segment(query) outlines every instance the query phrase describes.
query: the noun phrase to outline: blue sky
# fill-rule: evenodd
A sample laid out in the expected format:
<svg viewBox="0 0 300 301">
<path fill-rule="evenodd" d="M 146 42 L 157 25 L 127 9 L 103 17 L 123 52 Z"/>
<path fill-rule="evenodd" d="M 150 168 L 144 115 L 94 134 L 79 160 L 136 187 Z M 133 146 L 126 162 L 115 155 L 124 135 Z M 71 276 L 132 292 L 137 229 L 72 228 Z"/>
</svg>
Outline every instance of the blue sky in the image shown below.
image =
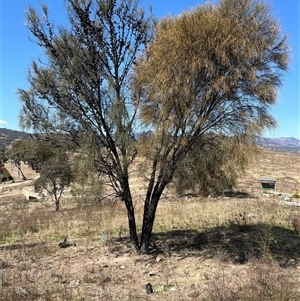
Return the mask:
<svg viewBox="0 0 300 301">
<path fill-rule="evenodd" d="M 38 46 L 29 40 L 29 34 L 26 28 L 24 12 L 30 3 L 35 7 L 39 7 L 43 0 L 0 0 L 0 52 L 0 127 L 11 128 L 9 129 L 19 130 L 19 122 L 18 118 L 21 106 L 16 94 L 17 88 L 27 88 L 26 76 L 28 68 L 32 59 L 36 59 L 41 54 Z M 291 62 L 289 71 L 285 75 L 283 79 L 283 85 L 280 89 L 277 103 L 272 112 L 279 124 L 278 128 L 274 131 L 265 133 L 265 137 L 294 137 L 300 139 L 299 71 L 300 67 L 299 58 L 299 30 L 300 24 L 299 17 L 300 9 L 299 0 L 264 0 L 272 6 L 272 10 L 274 14 L 279 20 L 284 33 L 289 34 L 289 43 L 291 47 Z M 140 0 L 144 6 L 152 5 L 154 15 L 160 18 L 169 14 L 174 15 L 178 14 L 182 11 L 206 2 L 206 0 Z M 64 8 L 64 0 L 44 0 L 44 3 L 48 4 L 51 17 L 56 24 L 62 23 L 66 20 Z M 211 0 L 212 3 L 216 3 L 216 0 Z"/>
</svg>

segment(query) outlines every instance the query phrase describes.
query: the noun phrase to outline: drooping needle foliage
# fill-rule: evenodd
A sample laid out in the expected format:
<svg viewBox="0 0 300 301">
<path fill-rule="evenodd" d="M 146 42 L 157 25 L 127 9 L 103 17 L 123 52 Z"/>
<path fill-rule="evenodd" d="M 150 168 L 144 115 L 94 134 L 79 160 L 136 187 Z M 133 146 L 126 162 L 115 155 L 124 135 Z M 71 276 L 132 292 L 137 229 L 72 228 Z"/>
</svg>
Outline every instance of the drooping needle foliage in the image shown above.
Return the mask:
<svg viewBox="0 0 300 301">
<path fill-rule="evenodd" d="M 179 15 L 164 18 L 156 24 L 138 5 L 137 1 L 107 0 L 66 0 L 69 25 L 54 27 L 49 20 L 47 6 L 42 6 L 43 16 L 39 17 L 36 10 L 30 6 L 26 14 L 29 29 L 36 41 L 45 51 L 45 61 L 33 61 L 28 76 L 29 90 L 19 89 L 19 95 L 23 104 L 21 123 L 43 133 L 58 132 L 85 149 L 99 173 L 107 176 L 112 189 L 126 204 L 131 239 L 136 249 L 142 252 L 148 252 L 157 205 L 165 188 L 179 177 L 179 171 L 185 166 L 193 165 L 193 157 L 200 154 L 204 164 L 198 164 L 195 174 L 192 167 L 186 175 L 192 178 L 197 177 L 192 186 L 199 184 L 202 166 L 205 177 L 201 183 L 208 183 L 207 178 L 217 176 L 216 169 L 208 167 L 215 162 L 224 170 L 223 162 L 231 156 L 218 157 L 217 151 L 232 152 L 242 144 L 248 144 L 267 127 L 272 128 L 276 122 L 270 114 L 270 108 L 275 102 L 282 74 L 288 67 L 288 48 L 286 37 L 282 35 L 279 24 L 266 4 L 255 0 L 221 0 L 216 6 L 208 3 L 189 10 Z M 129 167 L 137 155 L 144 156 L 147 167 L 145 176 L 147 180 L 142 231 L 139 240 L 136 226 L 134 209 L 129 181 Z M 237 161 L 243 165 L 246 159 L 236 155 Z M 211 154 L 209 161 L 205 160 L 205 154 Z M 138 142 L 135 135 L 142 132 Z M 186 184 L 183 189 L 192 187 Z"/>
</svg>

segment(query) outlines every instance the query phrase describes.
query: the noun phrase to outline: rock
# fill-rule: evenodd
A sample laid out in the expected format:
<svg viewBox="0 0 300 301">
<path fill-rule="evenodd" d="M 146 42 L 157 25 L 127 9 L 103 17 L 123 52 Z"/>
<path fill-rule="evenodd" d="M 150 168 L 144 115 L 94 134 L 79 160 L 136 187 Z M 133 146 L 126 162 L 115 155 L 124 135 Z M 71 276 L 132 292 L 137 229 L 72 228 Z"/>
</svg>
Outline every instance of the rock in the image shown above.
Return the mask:
<svg viewBox="0 0 300 301">
<path fill-rule="evenodd" d="M 149 271 L 148 274 L 150 276 L 155 276 L 155 273 L 153 271 Z"/>
<path fill-rule="evenodd" d="M 287 259 L 286 262 L 281 266 L 285 268 L 291 267 L 295 268 L 296 266 L 296 261 L 293 259 Z"/>
<path fill-rule="evenodd" d="M 125 270 L 126 268 L 123 264 L 122 266 L 121 264 L 120 269 Z"/>
<path fill-rule="evenodd" d="M 151 283 L 147 283 L 149 284 L 146 284 L 146 293 L 149 294 L 153 293 L 153 289 Z"/>
<path fill-rule="evenodd" d="M 80 285 L 80 280 L 76 279 L 77 280 L 72 280 L 70 283 L 70 287 L 76 287 Z"/>
<path fill-rule="evenodd" d="M 101 234 L 101 241 L 103 246 L 106 246 L 108 242 L 108 232 L 107 231 L 103 231 Z"/>
<path fill-rule="evenodd" d="M 68 243 L 67 240 L 68 236 L 66 236 L 63 241 L 64 242 L 59 243 L 59 247 L 62 248 L 66 248 L 72 246 L 76 246 L 76 244 L 74 243 Z"/>
<path fill-rule="evenodd" d="M 25 187 L 27 188 L 23 188 L 21 192 L 22 192 L 22 193 L 26 198 L 26 200 L 32 200 L 34 199 L 39 200 L 43 198 L 43 195 L 39 193 L 36 193 L 34 189 L 34 187 Z"/>
<path fill-rule="evenodd" d="M 158 262 L 162 261 L 162 258 L 158 256 L 156 258 L 156 262 Z"/>
<path fill-rule="evenodd" d="M 239 254 L 237 254 L 234 259 L 235 261 L 235 263 L 242 264 L 246 263 L 247 262 L 247 258 L 246 258 L 245 254 L 241 253 Z"/>
</svg>

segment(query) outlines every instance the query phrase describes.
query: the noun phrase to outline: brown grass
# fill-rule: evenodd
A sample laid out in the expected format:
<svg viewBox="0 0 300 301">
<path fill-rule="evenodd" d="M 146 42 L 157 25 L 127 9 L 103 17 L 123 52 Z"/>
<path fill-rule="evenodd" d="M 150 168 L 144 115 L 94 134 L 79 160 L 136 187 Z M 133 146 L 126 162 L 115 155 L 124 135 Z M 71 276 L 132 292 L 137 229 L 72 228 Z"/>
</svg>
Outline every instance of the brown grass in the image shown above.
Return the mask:
<svg viewBox="0 0 300 301">
<path fill-rule="evenodd" d="M 299 183 L 300 155 L 265 150 L 262 159 L 251 166 L 239 180 L 238 193 L 217 198 L 184 197 L 176 199 L 169 190 L 159 204 L 154 229 L 153 244 L 149 255 L 135 255 L 132 251 L 128 236 L 126 212 L 122 202 L 114 200 L 91 204 L 68 198 L 62 200 L 62 212 L 55 212 L 52 202 L 40 202 L 26 201 L 20 193 L 19 185 L 15 187 L 16 194 L 4 193 L 0 199 L 0 300 L 185 300 L 218 301 L 249 300 L 266 301 L 300 300 L 299 281 L 300 239 L 295 221 L 300 215 L 300 207 L 280 204 L 281 200 L 276 194 L 282 193 L 290 195 L 300 190 Z M 275 195 L 266 195 L 262 193 L 258 180 L 259 176 L 272 176 L 278 179 Z M 143 205 L 139 188 L 141 184 L 134 178 L 136 184 L 135 205 L 138 223 L 140 225 Z M 67 235 L 77 246 L 64 249 L 58 248 L 58 244 Z M 150 282 L 155 293 L 147 295 L 145 285 Z"/>
</svg>

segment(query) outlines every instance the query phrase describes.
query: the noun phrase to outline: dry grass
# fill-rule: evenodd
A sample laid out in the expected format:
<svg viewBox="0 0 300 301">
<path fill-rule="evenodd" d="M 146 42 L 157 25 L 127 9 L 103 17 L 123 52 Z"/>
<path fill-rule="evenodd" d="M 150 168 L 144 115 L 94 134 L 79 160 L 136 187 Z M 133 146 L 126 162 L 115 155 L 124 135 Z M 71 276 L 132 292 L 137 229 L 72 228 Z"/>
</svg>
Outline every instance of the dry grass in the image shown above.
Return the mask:
<svg viewBox="0 0 300 301">
<path fill-rule="evenodd" d="M 300 153 L 292 153 L 269 150 L 264 149 L 261 154 L 260 158 L 253 163 L 250 168 L 247 169 L 246 174 L 241 177 L 238 186 L 253 195 L 257 191 L 258 179 L 265 176 L 269 177 L 273 177 L 277 179 L 276 185 L 276 189 L 278 192 L 285 193 L 291 195 L 299 191 L 300 183 Z"/>
<path fill-rule="evenodd" d="M 168 192 L 160 202 L 154 227 L 153 245 L 149 255 L 135 255 L 132 251 L 128 236 L 126 212 L 122 202 L 112 200 L 90 205 L 71 199 L 62 200 L 62 212 L 54 212 L 53 204 L 45 202 L 29 202 L 24 199 L 16 185 L 16 194 L 4 193 L 0 199 L 0 300 L 172 300 L 231 301 L 235 300 L 283 301 L 300 299 L 299 282 L 300 239 L 295 221 L 300 215 L 300 207 L 279 204 L 279 196 L 269 196 L 262 194 L 258 180 L 259 176 L 268 176 L 277 177 L 277 191 L 291 195 L 300 189 L 299 182 L 300 156 L 295 154 L 264 151 L 264 157 L 275 159 L 271 162 L 264 159 L 250 167 L 244 176 L 240 178 L 238 190 L 243 193 L 219 198 L 175 198 Z M 136 187 L 135 206 L 139 225 L 142 217 L 142 202 L 138 182 L 135 177 Z M 68 234 L 70 242 L 76 242 L 76 246 L 65 249 L 59 249 L 57 244 Z M 155 293 L 147 295 L 145 285 L 150 282 Z"/>
</svg>

